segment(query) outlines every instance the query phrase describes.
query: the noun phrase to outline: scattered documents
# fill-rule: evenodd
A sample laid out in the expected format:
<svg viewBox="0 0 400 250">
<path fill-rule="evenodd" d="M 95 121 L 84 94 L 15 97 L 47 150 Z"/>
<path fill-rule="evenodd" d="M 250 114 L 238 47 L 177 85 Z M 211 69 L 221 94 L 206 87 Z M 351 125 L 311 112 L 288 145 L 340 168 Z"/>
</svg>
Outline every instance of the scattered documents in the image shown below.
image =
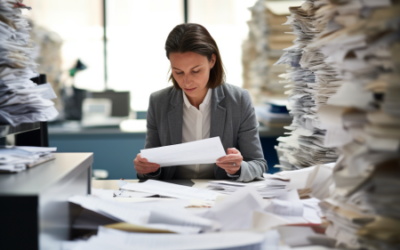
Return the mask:
<svg viewBox="0 0 400 250">
<path fill-rule="evenodd" d="M 122 186 L 121 189 L 126 190 L 136 191 L 148 193 L 152 194 L 156 194 L 168 197 L 172 197 L 176 198 L 185 199 L 209 200 L 214 201 L 217 197 L 220 194 L 211 190 L 201 189 L 179 185 L 177 184 L 168 183 L 160 181 L 152 180 L 148 180 L 143 183 L 133 183 L 127 184 Z"/>
<path fill-rule="evenodd" d="M 117 222 L 124 222 L 135 225 L 167 230 L 179 233 L 189 233 L 187 232 L 198 233 L 199 231 L 212 230 L 216 230 L 217 226 L 213 221 L 193 215 L 184 210 L 181 205 L 183 201 L 167 201 L 160 203 L 150 202 L 130 203 L 120 202 L 88 196 L 74 196 L 69 198 L 69 201 L 89 210 L 114 220 Z"/>
<path fill-rule="evenodd" d="M 54 103 L 50 100 L 56 97 L 50 84 L 46 84 L 39 86 L 29 79 L 39 76 L 35 71 L 37 65 L 34 61 L 34 57 L 36 52 L 29 34 L 30 29 L 28 20 L 22 14 L 20 8 L 28 8 L 18 1 L 12 1 L 0 0 L 0 84 L 0 123 L 16 126 L 22 123 L 29 123 L 41 121 L 47 121 L 56 117 L 58 113 L 54 106 Z"/>
<path fill-rule="evenodd" d="M 216 163 L 217 159 L 218 159 L 226 155 L 226 154 L 219 137 L 216 137 L 207 139 L 190 142 L 174 145 L 148 149 L 141 149 L 141 157 L 146 159 L 150 162 L 159 164 L 162 167 L 185 165 L 198 164 L 209 164 Z"/>
<path fill-rule="evenodd" d="M 115 190 L 93 190 L 94 195 L 107 197 L 105 199 L 92 196 L 72 196 L 69 201 L 85 208 L 73 223 L 73 228 L 94 230 L 98 228 L 97 235 L 93 236 L 87 240 L 64 244 L 72 249 L 129 249 L 133 248 L 146 249 L 239 249 L 277 249 L 280 235 L 274 229 L 293 224 L 298 224 L 314 226 L 322 222 L 316 220 L 321 211 L 317 205 L 319 200 L 314 198 L 300 200 L 296 190 L 285 190 L 285 195 L 272 199 L 264 199 L 257 190 L 257 186 L 246 185 L 215 203 L 212 207 L 195 213 L 189 212 L 187 206 L 194 195 L 188 196 L 189 190 L 185 190 L 184 194 L 181 199 L 165 201 L 154 201 L 134 203 L 130 202 L 119 202 L 108 197 L 114 194 Z M 158 181 L 148 181 L 137 185 L 151 186 L 171 192 L 176 194 L 178 188 L 188 188 L 196 196 L 198 189 L 168 183 L 164 186 Z M 304 231 L 288 242 L 292 244 L 302 245 L 307 239 L 302 238 Z M 134 184 L 120 182 L 122 189 Z M 321 241 L 320 235 L 314 234 L 318 236 L 316 241 Z M 282 236 L 288 237 L 283 230 Z M 213 191 L 203 190 L 208 194 Z M 205 193 L 200 193 L 201 197 Z"/>
<path fill-rule="evenodd" d="M 257 192 L 255 188 L 250 186 L 238 191 L 234 195 L 230 196 L 207 211 L 202 217 L 210 219 L 217 221 L 221 224 L 221 230 L 240 230 L 249 229 L 253 228 L 253 213 L 256 211 L 263 211 L 265 204 L 262 198 Z"/>
<path fill-rule="evenodd" d="M 252 182 L 247 183 L 227 180 L 210 181 L 208 187 L 209 189 L 220 193 L 229 195 L 237 191 L 246 187 L 254 187 L 257 191 L 262 197 L 267 198 L 277 197 L 285 194 L 287 191 L 286 187 L 289 183 L 289 181 L 278 178 L 271 175 L 265 175 L 265 179 L 261 180 L 256 180 Z"/>
<path fill-rule="evenodd" d="M 0 148 L 0 172 L 19 172 L 24 170 L 30 167 L 33 167 L 50 160 L 54 159 L 56 157 L 51 153 L 55 152 L 58 148 L 50 147 L 38 147 L 18 146 L 10 147 Z"/>
</svg>

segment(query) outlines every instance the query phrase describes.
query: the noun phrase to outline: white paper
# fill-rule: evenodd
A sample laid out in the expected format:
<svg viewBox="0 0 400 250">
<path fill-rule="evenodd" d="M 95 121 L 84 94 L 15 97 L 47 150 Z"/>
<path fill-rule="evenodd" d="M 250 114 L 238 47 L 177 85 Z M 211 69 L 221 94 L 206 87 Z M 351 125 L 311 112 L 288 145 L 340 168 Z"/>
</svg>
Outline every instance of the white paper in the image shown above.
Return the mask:
<svg viewBox="0 0 400 250">
<path fill-rule="evenodd" d="M 69 198 L 70 202 L 77 204 L 87 209 L 103 215 L 116 220 L 125 222 L 137 225 L 142 225 L 147 223 L 149 219 L 150 215 L 150 211 L 145 209 L 129 207 L 125 204 L 117 203 L 110 201 L 89 196 L 73 196 Z"/>
<path fill-rule="evenodd" d="M 327 147 L 337 147 L 345 145 L 353 140 L 353 138 L 352 134 L 348 131 L 341 127 L 328 127 L 327 130 L 324 140 L 324 146 Z"/>
<path fill-rule="evenodd" d="M 302 217 L 303 215 L 303 204 L 299 201 L 288 201 L 276 199 L 272 199 L 269 204 L 265 209 L 265 211 L 278 215 L 289 216 L 297 216 Z"/>
<path fill-rule="evenodd" d="M 198 227 L 204 230 L 213 230 L 217 228 L 214 222 L 210 220 L 193 215 L 184 210 L 182 204 L 187 204 L 188 202 L 183 200 L 160 202 L 121 203 L 97 198 L 90 196 L 74 196 L 69 198 L 69 201 L 79 205 L 87 209 L 118 221 L 126 222 L 136 225 L 159 224 L 164 224 L 174 226 L 178 226 L 182 231 L 184 227 L 192 227 L 195 229 L 188 229 L 187 232 L 196 231 Z"/>
<path fill-rule="evenodd" d="M 228 197 L 221 202 L 217 204 L 206 212 L 203 216 L 205 218 L 211 219 L 219 222 L 222 226 L 221 230 L 237 230 L 248 229 L 252 228 L 253 222 L 253 215 L 254 211 L 262 211 L 266 205 L 261 196 L 257 192 L 255 188 L 250 186 L 242 189 L 239 191 Z"/>
<path fill-rule="evenodd" d="M 317 235 L 310 227 L 294 226 L 282 226 L 278 228 L 278 230 L 282 241 L 286 244 L 292 247 L 303 246 L 311 245 L 311 243 L 308 239 L 307 237 L 309 236 L 313 236 Z"/>
<path fill-rule="evenodd" d="M 203 234 L 186 235 L 168 234 L 156 234 L 130 233 L 108 228 L 100 227 L 97 236 L 93 237 L 87 242 L 81 244 L 76 250 L 84 249 L 87 250 L 97 249 L 95 250 L 112 249 L 141 249 L 164 250 L 183 250 L 206 249 L 228 249 L 236 247 L 252 246 L 258 244 L 262 245 L 265 238 L 265 234 L 252 232 L 238 232 Z"/>
<path fill-rule="evenodd" d="M 146 159 L 150 162 L 160 164 L 161 167 L 175 166 L 180 165 L 203 164 L 211 164 L 216 162 L 216 160 L 226 155 L 220 139 L 219 137 L 211 138 L 202 140 L 174 145 L 148 149 L 141 149 L 141 157 Z"/>
<path fill-rule="evenodd" d="M 269 230 L 273 228 L 278 226 L 290 224 L 292 222 L 280 216 L 267 212 L 259 212 L 255 211 L 253 217 L 253 227 L 254 229 L 263 230 Z"/>
<path fill-rule="evenodd" d="M 149 193 L 178 198 L 185 199 L 212 200 L 215 200 L 219 193 L 209 190 L 200 189 L 174 184 L 153 180 L 148 180 L 143 183 L 132 183 L 124 185 L 122 189 Z"/>
<path fill-rule="evenodd" d="M 357 83 L 353 82 L 346 82 L 338 89 L 337 93 L 333 95 L 328 99 L 327 104 L 342 107 L 351 107 L 358 108 L 363 110 L 365 109 L 369 109 L 374 100 L 372 93 L 366 90 L 364 87 Z"/>
<path fill-rule="evenodd" d="M 314 170 L 315 166 L 311 167 L 310 167 L 298 170 L 290 171 L 284 171 L 276 173 L 275 175 L 290 179 L 290 183 L 288 184 L 287 189 L 305 189 L 306 187 L 308 175 Z"/>
</svg>

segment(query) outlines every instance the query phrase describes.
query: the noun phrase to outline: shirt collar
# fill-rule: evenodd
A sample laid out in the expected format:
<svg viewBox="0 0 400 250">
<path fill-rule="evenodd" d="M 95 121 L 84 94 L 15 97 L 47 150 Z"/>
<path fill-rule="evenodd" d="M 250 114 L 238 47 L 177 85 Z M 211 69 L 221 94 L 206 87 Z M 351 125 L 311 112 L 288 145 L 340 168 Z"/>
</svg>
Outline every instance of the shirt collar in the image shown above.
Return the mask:
<svg viewBox="0 0 400 250">
<path fill-rule="evenodd" d="M 203 101 L 200 105 L 202 106 L 209 105 L 209 104 L 211 100 L 211 98 L 212 90 L 209 88 L 205 97 Z M 189 107 L 192 106 L 186 95 L 183 90 L 182 90 L 184 102 L 187 108 L 191 108 Z"/>
</svg>

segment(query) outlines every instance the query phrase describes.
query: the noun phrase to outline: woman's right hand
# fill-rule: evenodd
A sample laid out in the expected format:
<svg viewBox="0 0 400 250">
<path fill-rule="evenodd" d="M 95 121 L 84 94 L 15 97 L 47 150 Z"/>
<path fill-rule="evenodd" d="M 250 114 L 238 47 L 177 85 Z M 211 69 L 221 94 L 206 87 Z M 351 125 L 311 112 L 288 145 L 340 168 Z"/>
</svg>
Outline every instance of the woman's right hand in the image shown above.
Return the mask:
<svg viewBox="0 0 400 250">
<path fill-rule="evenodd" d="M 160 168 L 160 165 L 155 163 L 150 163 L 146 158 L 142 158 L 140 152 L 134 160 L 134 166 L 137 173 L 141 174 L 145 174 L 152 173 L 156 171 Z"/>
</svg>

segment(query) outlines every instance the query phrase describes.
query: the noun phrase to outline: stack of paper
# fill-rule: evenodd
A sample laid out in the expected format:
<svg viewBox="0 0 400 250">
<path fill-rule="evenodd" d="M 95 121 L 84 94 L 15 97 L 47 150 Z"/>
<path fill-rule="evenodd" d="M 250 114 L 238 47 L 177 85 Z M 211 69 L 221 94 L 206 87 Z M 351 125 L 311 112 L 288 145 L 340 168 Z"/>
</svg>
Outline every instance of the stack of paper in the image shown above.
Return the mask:
<svg viewBox="0 0 400 250">
<path fill-rule="evenodd" d="M 324 144 L 337 146 L 341 156 L 334 170 L 333 177 L 336 188 L 330 198 L 325 200 L 322 206 L 331 222 L 326 232 L 328 236 L 335 237 L 339 244 L 352 248 L 375 249 L 400 249 L 400 155 L 399 151 L 400 139 L 400 49 L 400 3 L 396 1 L 321 1 L 314 1 L 316 22 L 329 22 L 324 32 L 311 43 L 310 47 L 321 47 L 327 63 L 331 65 L 343 80 L 337 92 L 327 100 L 327 105 L 319 108 L 319 117 L 327 131 Z"/>
<path fill-rule="evenodd" d="M 256 188 L 257 191 L 262 197 L 267 198 L 277 197 L 283 195 L 287 193 L 286 187 L 289 183 L 288 180 L 273 176 L 267 175 L 264 180 L 260 180 L 247 183 L 233 181 L 225 180 L 210 181 L 208 188 L 212 190 L 220 193 L 229 195 L 239 190 L 250 186 Z"/>
<path fill-rule="evenodd" d="M 27 8 L 19 1 L 0 0 L 0 98 L 0 123 L 6 123 L 14 126 L 23 123 L 28 123 L 40 121 L 45 121 L 55 118 L 58 114 L 51 99 L 57 98 L 50 84 L 47 84 L 39 86 L 31 81 L 30 79 L 39 75 L 34 72 L 36 65 L 33 59 L 35 53 L 29 33 L 29 27 L 28 20 L 22 16 L 20 8 Z"/>
<path fill-rule="evenodd" d="M 248 21 L 249 31 L 248 39 L 243 44 L 243 74 L 244 82 L 243 87 L 248 89 L 254 100 L 258 102 L 262 102 L 272 95 L 278 95 L 283 96 L 284 90 L 283 86 L 279 81 L 279 75 L 285 72 L 285 65 L 273 65 L 282 54 L 282 49 L 291 46 L 295 35 L 285 33 L 291 30 L 287 27 L 282 25 L 286 20 L 285 14 L 288 14 L 287 8 L 281 8 L 281 4 L 276 4 L 275 1 L 262 0 L 258 0 L 253 7 L 249 8 L 252 14 L 252 19 Z"/>
<path fill-rule="evenodd" d="M 29 167 L 32 167 L 55 158 L 52 152 L 56 152 L 56 148 L 38 147 L 25 147 L 20 147 L 0 148 L 0 172 L 19 172 L 24 170 Z"/>
<path fill-rule="evenodd" d="M 293 117 L 293 121 L 291 125 L 285 128 L 289 130 L 288 137 L 278 137 L 279 144 L 276 148 L 278 152 L 280 163 L 280 167 L 286 170 L 297 169 L 325 163 L 334 162 L 337 156 L 333 148 L 324 144 L 325 132 L 317 115 L 318 108 L 326 104 L 327 99 L 335 93 L 337 89 L 341 84 L 341 79 L 333 67 L 328 63 L 324 61 L 325 57 L 322 51 L 323 44 L 311 44 L 318 36 L 322 36 L 326 30 L 332 31 L 338 27 L 329 26 L 327 20 L 316 20 L 315 12 L 319 7 L 311 0 L 306 2 L 300 7 L 290 7 L 291 14 L 285 24 L 290 25 L 293 29 L 293 33 L 298 37 L 294 41 L 295 45 L 287 49 L 285 53 L 276 64 L 287 64 L 292 67 L 282 76 L 287 79 L 282 83 L 288 83 L 287 88 L 291 88 L 285 93 L 289 94 L 289 103 L 290 113 Z M 326 12 L 330 13 L 328 9 Z"/>
</svg>

